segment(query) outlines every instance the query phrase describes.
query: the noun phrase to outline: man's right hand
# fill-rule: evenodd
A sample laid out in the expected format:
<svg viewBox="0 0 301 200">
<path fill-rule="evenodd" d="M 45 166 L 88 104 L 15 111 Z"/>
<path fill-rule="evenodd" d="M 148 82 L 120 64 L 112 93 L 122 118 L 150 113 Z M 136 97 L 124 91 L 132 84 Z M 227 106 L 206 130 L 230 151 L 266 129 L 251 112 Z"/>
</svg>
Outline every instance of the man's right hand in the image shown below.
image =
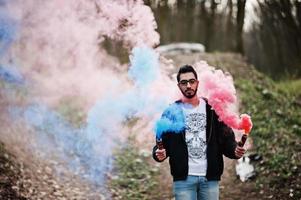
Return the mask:
<svg viewBox="0 0 301 200">
<path fill-rule="evenodd" d="M 166 157 L 166 150 L 164 149 L 159 150 L 161 149 L 157 149 L 155 153 L 155 154 L 159 161 L 163 161 Z"/>
</svg>

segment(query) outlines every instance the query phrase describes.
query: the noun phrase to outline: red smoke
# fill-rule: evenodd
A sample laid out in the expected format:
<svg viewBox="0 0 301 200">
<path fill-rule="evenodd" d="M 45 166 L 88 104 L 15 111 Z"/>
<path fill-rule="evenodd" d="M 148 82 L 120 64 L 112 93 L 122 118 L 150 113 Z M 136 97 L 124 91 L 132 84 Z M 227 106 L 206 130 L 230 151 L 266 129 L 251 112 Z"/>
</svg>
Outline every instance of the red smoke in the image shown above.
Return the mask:
<svg viewBox="0 0 301 200">
<path fill-rule="evenodd" d="M 219 117 L 219 120 L 223 122 L 233 129 L 244 130 L 245 133 L 249 133 L 251 131 L 252 125 L 251 119 L 249 115 L 245 114 L 239 115 L 237 109 L 238 105 L 236 93 L 232 77 L 228 74 L 223 73 L 221 70 L 217 70 L 206 63 L 207 62 L 202 61 L 195 64 L 197 70 L 199 75 L 200 88 L 199 88 L 201 95 L 208 99 L 208 102 L 212 107 L 215 111 Z"/>
</svg>

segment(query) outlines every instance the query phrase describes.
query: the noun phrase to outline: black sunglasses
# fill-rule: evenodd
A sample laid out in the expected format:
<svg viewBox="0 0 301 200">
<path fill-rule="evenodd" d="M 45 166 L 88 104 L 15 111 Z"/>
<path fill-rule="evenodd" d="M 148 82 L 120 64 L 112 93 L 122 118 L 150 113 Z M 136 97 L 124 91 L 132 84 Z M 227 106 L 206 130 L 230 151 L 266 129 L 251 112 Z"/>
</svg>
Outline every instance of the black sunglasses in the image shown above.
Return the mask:
<svg viewBox="0 0 301 200">
<path fill-rule="evenodd" d="M 191 79 L 189 80 L 181 80 L 179 83 L 180 85 L 187 86 L 189 82 L 190 85 L 192 85 L 198 81 L 195 79 Z"/>
</svg>

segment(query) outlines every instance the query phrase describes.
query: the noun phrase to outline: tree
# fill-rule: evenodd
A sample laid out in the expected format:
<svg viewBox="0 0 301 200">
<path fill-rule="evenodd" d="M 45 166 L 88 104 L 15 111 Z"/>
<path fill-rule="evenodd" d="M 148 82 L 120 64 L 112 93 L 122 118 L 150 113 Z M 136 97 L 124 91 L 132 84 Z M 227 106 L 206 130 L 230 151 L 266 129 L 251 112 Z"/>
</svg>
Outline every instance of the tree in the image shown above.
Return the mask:
<svg viewBox="0 0 301 200">
<path fill-rule="evenodd" d="M 244 54 L 243 39 L 242 37 L 243 29 L 245 14 L 245 10 L 246 0 L 238 0 L 237 3 L 237 14 L 236 18 L 237 24 L 236 38 L 237 40 L 236 47 L 236 51 L 241 53 Z"/>
</svg>

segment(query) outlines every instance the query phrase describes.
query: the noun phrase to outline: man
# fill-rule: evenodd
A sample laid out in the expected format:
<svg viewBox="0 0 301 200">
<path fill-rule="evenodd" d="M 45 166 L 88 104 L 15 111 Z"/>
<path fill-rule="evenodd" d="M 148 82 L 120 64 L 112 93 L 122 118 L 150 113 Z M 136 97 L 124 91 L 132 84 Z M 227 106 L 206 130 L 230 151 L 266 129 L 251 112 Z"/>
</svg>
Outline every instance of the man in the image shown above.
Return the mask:
<svg viewBox="0 0 301 200">
<path fill-rule="evenodd" d="M 237 145 L 232 129 L 228 127 L 222 122 L 218 121 L 218 116 L 205 99 L 197 97 L 198 81 L 197 74 L 193 67 L 188 65 L 184 65 L 179 70 L 177 76 L 178 86 L 183 95 L 181 99 L 175 102 L 172 106 L 181 110 L 174 113 L 169 107 L 161 116 L 171 120 L 178 119 L 184 119 L 184 128 L 178 132 L 171 130 L 165 131 L 162 135 L 163 149 L 158 149 L 157 144 L 153 149 L 153 158 L 160 163 L 169 157 L 170 170 L 173 177 L 173 190 L 176 200 L 215 200 L 219 199 L 219 181 L 223 171 L 223 155 L 233 159 L 240 159 L 244 154 L 246 150 Z M 183 118 L 174 115 L 183 115 Z"/>
</svg>

